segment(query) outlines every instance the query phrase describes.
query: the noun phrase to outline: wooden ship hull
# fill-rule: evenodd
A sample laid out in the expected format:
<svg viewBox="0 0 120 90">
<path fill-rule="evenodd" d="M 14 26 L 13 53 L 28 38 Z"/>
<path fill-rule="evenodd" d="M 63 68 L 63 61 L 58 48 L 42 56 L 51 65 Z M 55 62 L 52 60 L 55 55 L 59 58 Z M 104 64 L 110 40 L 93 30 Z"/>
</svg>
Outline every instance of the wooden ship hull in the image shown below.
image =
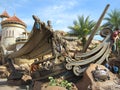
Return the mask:
<svg viewBox="0 0 120 90">
<path fill-rule="evenodd" d="M 73 57 L 69 55 L 69 50 L 67 49 L 66 40 L 65 38 L 54 32 L 53 31 L 49 23 L 47 25 L 39 20 L 37 17 L 33 16 L 34 20 L 35 18 L 35 22 L 33 28 L 33 29 L 31 32 L 31 34 L 28 40 L 21 49 L 15 52 L 9 53 L 11 54 L 6 55 L 6 58 L 12 58 L 10 59 L 19 58 L 29 58 L 27 59 L 40 58 L 41 56 L 41 59 L 31 65 L 31 75 L 33 79 L 33 81 L 39 81 L 44 82 L 48 81 L 48 77 L 51 76 L 55 78 L 61 78 L 61 77 L 68 80 L 69 81 L 75 82 L 75 81 L 79 80 L 82 75 L 82 73 L 86 70 L 88 66 L 92 63 L 102 64 L 104 62 L 108 60 L 109 55 L 111 51 L 112 40 L 111 39 L 112 31 L 108 29 L 105 29 L 101 31 L 101 36 L 105 38 L 104 39 L 101 44 L 92 50 L 85 53 L 77 54 L 76 53 L 73 59 Z M 52 57 L 45 59 L 43 59 L 43 55 L 44 56 L 47 54 L 52 54 Z M 61 57 L 62 59 L 62 60 L 60 59 Z"/>
<path fill-rule="evenodd" d="M 41 22 L 40 21 L 36 16 L 35 21 L 35 22 L 32 30 L 29 37 L 28 41 L 24 44 L 22 48 L 18 49 L 20 50 L 7 55 L 7 57 L 12 58 L 20 58 L 18 57 L 23 58 L 25 58 L 30 59 L 39 57 L 45 55 L 43 54 L 47 54 L 50 53 L 52 49 L 50 48 L 52 47 L 51 44 L 51 40 L 50 40 L 52 36 L 53 33 L 52 30 L 50 30 L 49 26 L 46 26 L 45 23 Z M 43 48 L 45 49 L 42 49 Z"/>
<path fill-rule="evenodd" d="M 34 80 L 43 81 L 47 81 L 49 76 L 51 76 L 57 78 L 61 78 L 61 77 L 68 80 L 69 81 L 76 82 L 82 77 L 83 73 L 91 63 L 102 64 L 103 64 L 103 63 L 108 61 L 109 55 L 111 51 L 111 38 L 110 40 L 111 34 L 109 33 L 101 44 L 92 50 L 88 52 L 80 54 L 80 55 L 78 54 L 74 56 L 76 57 L 72 58 L 68 55 L 64 56 L 60 55 L 62 56 L 58 56 L 60 57 L 64 57 L 64 61 L 59 63 L 60 64 L 57 64 L 55 63 L 56 57 L 52 58 L 53 59 L 44 60 L 38 63 L 41 65 L 42 65 L 42 69 L 38 70 L 38 73 L 35 72 L 34 75 L 39 75 L 37 76 L 36 76 Z M 104 30 L 108 32 L 110 30 Z M 58 60 L 60 58 L 56 59 Z M 45 63 L 46 65 L 43 64 Z"/>
</svg>

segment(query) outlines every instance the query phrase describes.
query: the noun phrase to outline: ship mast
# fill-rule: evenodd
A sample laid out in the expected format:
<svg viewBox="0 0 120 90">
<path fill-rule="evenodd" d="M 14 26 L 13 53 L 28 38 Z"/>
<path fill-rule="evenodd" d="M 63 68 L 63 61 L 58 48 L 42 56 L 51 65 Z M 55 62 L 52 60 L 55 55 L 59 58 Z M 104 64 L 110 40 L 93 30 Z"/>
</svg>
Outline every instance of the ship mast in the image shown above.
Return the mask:
<svg viewBox="0 0 120 90">
<path fill-rule="evenodd" d="M 87 49 L 89 46 L 93 38 L 99 27 L 105 15 L 105 14 L 107 11 L 110 5 L 108 3 L 104 10 L 102 14 L 97 23 L 92 31 L 92 32 L 89 37 L 88 40 L 85 45 L 83 49 L 83 53 L 87 51 Z"/>
</svg>

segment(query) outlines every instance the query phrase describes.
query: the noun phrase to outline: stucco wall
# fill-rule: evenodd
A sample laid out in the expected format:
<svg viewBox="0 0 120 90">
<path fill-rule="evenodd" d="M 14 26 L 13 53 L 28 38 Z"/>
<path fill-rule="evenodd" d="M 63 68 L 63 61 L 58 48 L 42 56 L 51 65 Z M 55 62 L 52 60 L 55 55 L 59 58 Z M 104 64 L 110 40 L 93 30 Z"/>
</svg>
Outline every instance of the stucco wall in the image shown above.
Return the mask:
<svg viewBox="0 0 120 90">
<path fill-rule="evenodd" d="M 7 27 L 4 27 L 2 30 L 2 35 L 1 44 L 5 46 L 6 47 L 8 47 L 8 45 L 11 45 L 16 43 L 16 38 L 19 37 L 20 37 L 20 36 L 24 31 L 25 33 L 25 29 L 23 28 L 11 26 Z"/>
</svg>

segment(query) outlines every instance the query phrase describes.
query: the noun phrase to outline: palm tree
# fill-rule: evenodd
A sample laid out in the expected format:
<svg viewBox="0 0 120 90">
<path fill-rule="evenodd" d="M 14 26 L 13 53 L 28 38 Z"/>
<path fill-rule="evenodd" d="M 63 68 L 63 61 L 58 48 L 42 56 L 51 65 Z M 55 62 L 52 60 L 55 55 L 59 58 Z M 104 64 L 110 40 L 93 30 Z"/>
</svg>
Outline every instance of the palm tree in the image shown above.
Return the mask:
<svg viewBox="0 0 120 90">
<path fill-rule="evenodd" d="M 103 27 L 107 27 L 112 29 L 113 31 L 118 30 L 120 29 L 120 11 L 116 9 L 112 10 L 109 14 L 108 12 L 108 17 L 107 17 L 103 19 L 107 21 L 104 25 L 103 23 Z"/>
<path fill-rule="evenodd" d="M 120 28 L 120 10 L 115 9 L 113 10 L 109 13 L 108 12 L 108 17 L 107 17 L 103 19 L 107 21 L 104 25 L 103 23 L 103 27 L 107 27 L 113 30 L 114 31 L 119 30 Z M 118 40 L 113 44 L 117 45 L 116 52 L 118 52 L 117 55 L 119 56 L 120 55 L 119 51 L 120 53 L 120 41 Z"/>
<path fill-rule="evenodd" d="M 88 36 L 91 32 L 96 23 L 92 20 L 89 19 L 89 17 L 88 15 L 85 19 L 84 16 L 78 16 L 78 22 L 77 20 L 73 21 L 74 26 L 70 26 L 67 28 L 71 29 L 71 30 L 70 34 L 73 35 L 77 36 L 80 40 L 81 39 L 83 47 L 85 45 L 86 41 L 87 34 Z"/>
</svg>

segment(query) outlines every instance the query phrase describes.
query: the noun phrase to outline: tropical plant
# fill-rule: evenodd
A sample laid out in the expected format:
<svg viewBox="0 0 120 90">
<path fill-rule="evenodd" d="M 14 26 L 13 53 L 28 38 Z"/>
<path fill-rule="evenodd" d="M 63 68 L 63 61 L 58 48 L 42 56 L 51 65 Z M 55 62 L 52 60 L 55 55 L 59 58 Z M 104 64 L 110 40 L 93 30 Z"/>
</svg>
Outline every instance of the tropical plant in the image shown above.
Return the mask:
<svg viewBox="0 0 120 90">
<path fill-rule="evenodd" d="M 103 27 L 107 27 L 113 30 L 113 31 L 118 30 L 120 29 L 120 10 L 115 9 L 113 10 L 109 13 L 107 14 L 108 16 L 103 19 L 107 21 L 107 22 L 103 24 Z"/>
<path fill-rule="evenodd" d="M 55 79 L 52 77 L 47 78 L 50 80 L 49 85 L 52 86 L 58 86 L 66 88 L 68 90 L 72 90 L 72 83 L 68 82 L 67 80 L 63 80 Z"/>
<path fill-rule="evenodd" d="M 91 32 L 96 23 L 92 20 L 89 19 L 89 16 L 86 17 L 86 18 L 83 16 L 78 16 L 78 20 L 74 20 L 73 22 L 74 26 L 68 26 L 69 29 L 71 29 L 70 34 L 70 35 L 74 35 L 78 37 L 80 40 L 81 38 L 82 45 L 84 46 L 86 42 L 86 38 Z"/>
</svg>

